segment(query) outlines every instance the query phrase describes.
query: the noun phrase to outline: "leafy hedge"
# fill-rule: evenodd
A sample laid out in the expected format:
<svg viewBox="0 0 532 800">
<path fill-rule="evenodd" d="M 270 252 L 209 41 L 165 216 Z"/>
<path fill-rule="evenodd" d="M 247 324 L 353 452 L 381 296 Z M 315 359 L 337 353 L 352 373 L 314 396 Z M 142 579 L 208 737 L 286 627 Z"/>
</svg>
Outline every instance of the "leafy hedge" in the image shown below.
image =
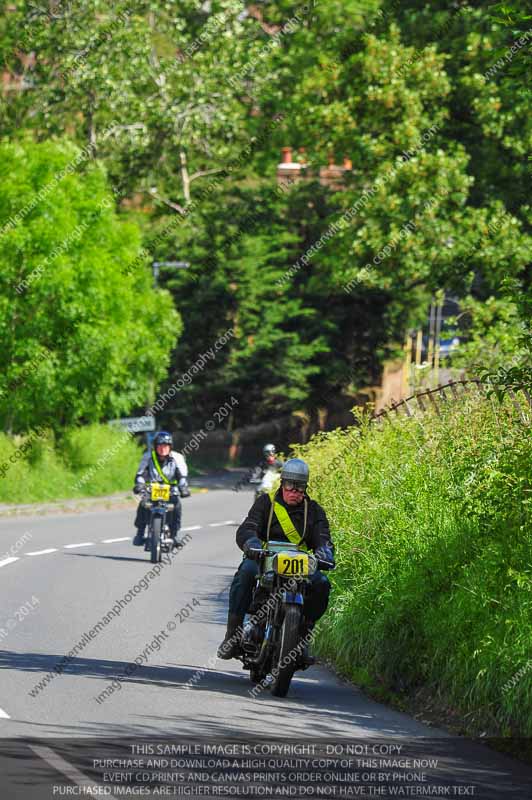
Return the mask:
<svg viewBox="0 0 532 800">
<path fill-rule="evenodd" d="M 39 428 L 24 436 L 8 436 L 0 433 L 0 451 L 2 455 L 0 466 L 0 502 L 24 503 L 109 494 L 130 489 L 142 452 L 140 445 L 123 431 L 104 425 L 93 424 L 82 428 L 70 428 L 58 441 L 51 431 Z"/>
<path fill-rule="evenodd" d="M 445 408 L 440 418 L 431 413 L 415 418 L 397 418 L 380 426 L 361 417 L 356 428 L 319 435 L 297 451 L 311 464 L 312 494 L 327 510 L 338 549 L 338 567 L 332 577 L 334 589 L 326 626 L 321 627 L 317 644 L 321 653 L 336 663 L 340 670 L 360 681 L 361 675 L 390 689 L 429 689 L 441 703 L 468 714 L 471 729 L 490 729 L 506 735 L 532 736 L 532 541 L 531 506 L 532 444 L 529 427 L 523 424 L 510 401 L 499 402 L 471 396 Z"/>
</svg>

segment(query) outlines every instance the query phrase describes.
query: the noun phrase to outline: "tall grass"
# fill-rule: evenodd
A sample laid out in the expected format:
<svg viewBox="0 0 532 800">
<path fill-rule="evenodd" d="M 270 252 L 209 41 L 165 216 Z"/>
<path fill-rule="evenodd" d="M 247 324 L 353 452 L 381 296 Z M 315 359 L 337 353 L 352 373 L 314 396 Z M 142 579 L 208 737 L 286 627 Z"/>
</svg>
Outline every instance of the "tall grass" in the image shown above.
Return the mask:
<svg viewBox="0 0 532 800">
<path fill-rule="evenodd" d="M 439 418 L 431 412 L 416 418 L 398 418 L 379 426 L 361 418 L 359 427 L 319 435 L 297 451 L 311 465 L 311 493 L 326 508 L 337 547 L 339 565 L 331 577 L 335 587 L 326 625 L 319 630 L 318 648 L 347 674 L 358 678 L 364 674 L 390 688 L 411 691 L 424 687 L 437 696 L 440 702 L 469 715 L 476 728 L 484 727 L 503 735 L 532 736 L 532 635 L 532 537 L 531 508 L 532 442 L 530 429 L 520 421 L 511 403 L 472 397 L 446 407 Z"/>
<path fill-rule="evenodd" d="M 58 442 L 51 431 L 39 431 L 23 436 L 8 436 L 0 433 L 0 462 L 3 467 L 0 471 L 0 502 L 11 503 L 25 503 L 110 494 L 131 488 L 142 450 L 133 438 L 125 435 L 124 431 L 104 425 L 93 424 L 87 427 L 68 429 Z"/>
</svg>

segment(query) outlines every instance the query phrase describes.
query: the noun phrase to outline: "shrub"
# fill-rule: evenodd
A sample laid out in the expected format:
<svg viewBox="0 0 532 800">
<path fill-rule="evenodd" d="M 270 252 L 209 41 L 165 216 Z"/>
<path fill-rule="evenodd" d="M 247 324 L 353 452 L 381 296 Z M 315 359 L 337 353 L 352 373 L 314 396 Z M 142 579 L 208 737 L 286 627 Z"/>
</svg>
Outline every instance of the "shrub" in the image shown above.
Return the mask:
<svg viewBox="0 0 532 800">
<path fill-rule="evenodd" d="M 103 495 L 131 488 L 135 471 L 140 459 L 142 448 L 134 439 L 126 435 L 124 431 L 104 425 L 95 424 L 81 428 L 67 429 L 60 443 L 56 442 L 52 432 L 39 430 L 26 435 L 10 437 L 0 433 L 0 447 L 3 454 L 3 470 L 0 466 L 0 501 L 10 503 L 28 503 L 38 501 L 49 501 L 89 495 Z"/>
<path fill-rule="evenodd" d="M 351 677 L 365 671 L 374 679 L 391 688 L 430 688 L 443 701 L 471 714 L 478 724 L 495 726 L 499 732 L 532 735 L 532 669 L 523 671 L 532 653 L 532 526 L 530 521 L 532 448 L 530 429 L 523 424 L 511 403 L 471 396 L 443 408 L 441 418 L 429 413 L 415 418 L 396 418 L 379 426 L 360 416 L 360 427 L 320 435 L 296 450 L 311 464 L 311 491 L 328 513 L 338 552 L 337 569 L 332 576 L 334 590 L 327 625 L 321 628 L 317 647 Z M 511 681 L 521 669 L 519 680 Z"/>
</svg>

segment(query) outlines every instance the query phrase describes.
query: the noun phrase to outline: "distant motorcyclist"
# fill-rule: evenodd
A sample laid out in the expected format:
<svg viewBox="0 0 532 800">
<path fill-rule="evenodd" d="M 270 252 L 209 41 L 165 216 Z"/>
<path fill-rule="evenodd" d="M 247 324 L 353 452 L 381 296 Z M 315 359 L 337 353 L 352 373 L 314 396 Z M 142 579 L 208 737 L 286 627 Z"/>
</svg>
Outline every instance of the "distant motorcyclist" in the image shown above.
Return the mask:
<svg viewBox="0 0 532 800">
<path fill-rule="evenodd" d="M 277 473 L 281 470 L 283 463 L 277 456 L 277 453 L 275 445 L 270 443 L 265 445 L 263 448 L 263 456 L 261 461 L 254 469 L 250 477 L 250 482 L 259 484 L 267 473 L 272 471 Z"/>
<path fill-rule="evenodd" d="M 263 458 L 256 471 L 256 478 L 250 482 L 258 484 L 255 493 L 255 500 L 263 493 L 269 493 L 278 487 L 279 483 L 279 474 L 282 468 L 282 461 L 276 457 L 276 449 L 274 444 L 266 444 L 263 449 Z"/>
<path fill-rule="evenodd" d="M 174 507 L 169 515 L 170 534 L 177 544 L 177 537 L 181 524 L 182 512 L 180 498 L 190 496 L 187 480 L 188 470 L 185 459 L 182 454 L 172 450 L 173 442 L 171 434 L 166 431 L 158 431 L 153 440 L 153 450 L 147 450 L 144 454 L 139 465 L 135 479 L 134 494 L 142 494 L 146 487 L 146 483 L 157 482 L 171 485 L 171 501 Z M 145 541 L 145 529 L 149 521 L 150 513 L 141 502 L 138 506 L 134 525 L 138 529 L 132 543 L 137 546 L 143 545 Z"/>
<path fill-rule="evenodd" d="M 259 568 L 256 551 L 261 549 L 266 541 L 288 541 L 298 544 L 303 544 L 314 553 L 317 558 L 334 566 L 334 549 L 325 512 L 317 502 L 309 498 L 306 492 L 309 475 L 308 465 L 301 459 L 291 458 L 283 465 L 281 473 L 281 488 L 271 495 L 263 494 L 256 499 L 246 518 L 239 527 L 236 534 L 237 545 L 244 551 L 244 557 L 235 575 L 230 589 L 227 631 L 218 651 L 218 657 L 228 660 L 238 654 L 237 633 L 251 602 L 254 584 Z M 318 569 L 312 577 L 312 589 L 306 599 L 303 611 L 305 627 L 307 634 L 327 609 L 330 587 L 329 579 Z"/>
<path fill-rule="evenodd" d="M 264 446 L 263 451 L 263 459 L 260 464 L 260 467 L 263 473 L 267 470 L 273 469 L 277 470 L 281 470 L 283 463 L 277 456 L 276 446 L 270 443 Z"/>
</svg>

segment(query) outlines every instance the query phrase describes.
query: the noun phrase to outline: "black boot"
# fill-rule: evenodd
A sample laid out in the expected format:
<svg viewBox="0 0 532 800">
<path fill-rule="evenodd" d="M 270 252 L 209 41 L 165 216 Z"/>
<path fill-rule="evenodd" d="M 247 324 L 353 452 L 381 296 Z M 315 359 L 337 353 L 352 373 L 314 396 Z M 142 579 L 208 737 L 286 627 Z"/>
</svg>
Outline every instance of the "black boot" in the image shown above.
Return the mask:
<svg viewBox="0 0 532 800">
<path fill-rule="evenodd" d="M 236 657 L 240 651 L 240 644 L 244 615 L 240 614 L 229 613 L 228 617 L 227 630 L 223 641 L 219 647 L 217 655 L 220 659 L 227 660 Z"/>
<path fill-rule="evenodd" d="M 141 528 L 137 528 L 137 532 L 134 538 L 133 539 L 133 545 L 138 546 L 142 546 L 145 542 L 145 527 Z"/>
<path fill-rule="evenodd" d="M 298 663 L 304 670 L 315 663 L 315 658 L 310 653 L 310 644 L 312 640 L 312 634 L 315 624 L 315 623 L 303 618 L 301 628 L 300 641 L 298 646 L 299 650 Z"/>
</svg>

